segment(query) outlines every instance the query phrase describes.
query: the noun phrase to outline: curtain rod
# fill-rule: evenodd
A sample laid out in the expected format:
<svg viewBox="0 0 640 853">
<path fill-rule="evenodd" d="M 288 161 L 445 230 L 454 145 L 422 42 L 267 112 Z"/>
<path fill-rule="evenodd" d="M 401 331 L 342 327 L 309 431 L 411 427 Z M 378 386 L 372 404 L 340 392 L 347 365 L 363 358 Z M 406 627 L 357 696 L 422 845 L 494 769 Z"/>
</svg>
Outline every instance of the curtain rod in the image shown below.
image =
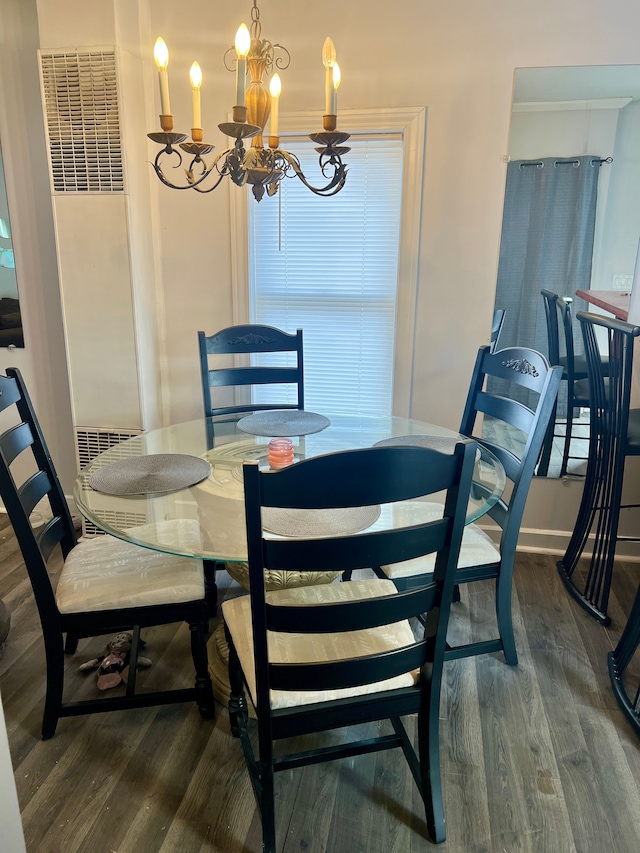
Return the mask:
<svg viewBox="0 0 640 853">
<path fill-rule="evenodd" d="M 561 165 L 572 165 L 577 168 L 580 164 L 580 160 L 575 158 L 564 160 L 559 159 L 554 161 L 554 167 Z M 541 160 L 521 162 L 519 167 L 521 168 L 529 166 L 534 166 L 538 168 L 543 168 L 545 163 Z M 590 165 L 593 166 L 596 164 L 609 164 L 613 162 L 613 157 L 608 157 L 606 158 L 592 158 Z"/>
</svg>

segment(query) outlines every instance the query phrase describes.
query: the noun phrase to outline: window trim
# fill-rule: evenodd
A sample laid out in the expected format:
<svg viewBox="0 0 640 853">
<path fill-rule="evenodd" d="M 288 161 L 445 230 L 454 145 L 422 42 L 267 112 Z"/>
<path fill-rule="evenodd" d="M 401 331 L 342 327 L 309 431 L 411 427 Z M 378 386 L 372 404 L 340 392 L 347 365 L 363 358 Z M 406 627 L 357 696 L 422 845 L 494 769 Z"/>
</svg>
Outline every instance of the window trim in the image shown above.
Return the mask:
<svg viewBox="0 0 640 853">
<path fill-rule="evenodd" d="M 401 133 L 403 140 L 403 176 L 399 252 L 392 412 L 396 416 L 411 417 L 414 340 L 418 279 L 427 109 L 422 106 L 381 109 L 340 110 L 340 128 L 348 129 L 353 137 L 370 133 Z M 246 188 L 241 192 L 230 192 L 231 268 L 234 324 L 250 323 L 249 262 L 248 244 L 249 236 L 249 203 L 256 203 Z M 281 139 L 285 140 L 287 136 L 306 132 L 319 121 L 316 112 L 281 113 L 280 120 Z"/>
</svg>

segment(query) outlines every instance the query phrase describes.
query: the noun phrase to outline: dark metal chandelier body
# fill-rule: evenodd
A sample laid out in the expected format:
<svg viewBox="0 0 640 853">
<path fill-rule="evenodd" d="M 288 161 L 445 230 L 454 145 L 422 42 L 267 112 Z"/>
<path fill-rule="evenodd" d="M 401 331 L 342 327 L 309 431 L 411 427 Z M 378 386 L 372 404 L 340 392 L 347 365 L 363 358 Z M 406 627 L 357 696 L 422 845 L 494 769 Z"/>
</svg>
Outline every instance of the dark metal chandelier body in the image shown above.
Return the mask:
<svg viewBox="0 0 640 853">
<path fill-rule="evenodd" d="M 350 149 L 342 145 L 350 135 L 336 130 L 335 95 L 331 96 L 331 71 L 337 88 L 340 79 L 332 41 L 327 39 L 323 52 L 323 59 L 327 72 L 327 99 L 322 131 L 310 134 L 309 138 L 316 143 L 321 173 L 327 182 L 322 186 L 313 186 L 304 174 L 297 156 L 280 147 L 277 132 L 277 99 L 279 95 L 279 76 L 278 95 L 270 94 L 263 82 L 263 75 L 288 68 L 290 56 L 286 48 L 261 38 L 260 12 L 256 0 L 252 0 L 250 44 L 244 55 L 236 40 L 236 48 L 229 48 L 224 57 L 225 65 L 230 71 L 229 56 L 237 51 L 236 68 L 236 99 L 245 102 L 236 104 L 233 109 L 233 121 L 219 124 L 219 130 L 236 141 L 233 146 L 214 156 L 208 165 L 203 158 L 214 150 L 214 146 L 204 142 L 201 127 L 193 127 L 190 142 L 186 134 L 173 132 L 173 117 L 170 113 L 166 70 L 168 59 L 166 48 L 163 62 L 156 59 L 160 73 L 162 108 L 160 119 L 162 132 L 148 133 L 149 138 L 163 146 L 152 163 L 159 181 L 173 189 L 191 189 L 201 193 L 212 192 L 227 176 L 238 186 L 251 185 L 254 197 L 259 201 L 266 191 L 269 196 L 275 195 L 284 177 L 296 177 L 312 192 L 321 196 L 334 196 L 344 185 L 348 169 L 341 159 Z M 166 168 L 180 169 L 184 163 L 180 149 L 192 158 L 184 168 L 185 180 L 182 184 L 174 183 L 165 172 Z M 199 124 L 199 87 L 201 78 L 198 65 L 194 63 L 199 75 L 195 82 L 192 66 L 192 84 L 194 91 L 194 124 Z M 274 110 L 268 144 L 263 144 L 263 133 L 274 103 Z M 245 62 L 250 79 L 245 92 Z M 244 139 L 251 139 L 251 147 L 247 150 L 244 146 Z"/>
</svg>

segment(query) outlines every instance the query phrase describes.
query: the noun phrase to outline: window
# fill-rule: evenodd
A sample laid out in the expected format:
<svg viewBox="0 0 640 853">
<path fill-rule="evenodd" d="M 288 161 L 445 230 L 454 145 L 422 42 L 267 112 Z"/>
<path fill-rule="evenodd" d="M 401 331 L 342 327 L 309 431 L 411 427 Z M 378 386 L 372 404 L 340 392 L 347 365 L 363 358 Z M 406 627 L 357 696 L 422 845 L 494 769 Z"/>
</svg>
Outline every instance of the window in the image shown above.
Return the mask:
<svg viewBox="0 0 640 853">
<path fill-rule="evenodd" d="M 349 172 L 345 186 L 338 195 L 326 199 L 314 195 L 297 179 L 284 179 L 280 189 L 282 198 L 266 198 L 250 207 L 250 276 L 252 321 L 294 332 L 298 327 L 304 330 L 305 378 L 305 404 L 310 410 L 378 414 L 392 414 L 393 372 L 402 176 L 402 138 L 357 139 L 348 155 Z M 319 175 L 316 151 L 312 142 L 300 142 L 286 146 L 298 156 L 307 177 Z M 282 402 L 294 402 L 294 392 L 281 385 L 280 397 L 274 398 L 274 388 L 257 388 L 254 398 Z"/>
<path fill-rule="evenodd" d="M 305 339 L 305 407 L 314 410 L 409 415 L 424 148 L 426 108 L 399 108 L 390 110 L 345 111 L 340 118 L 341 127 L 350 129 L 347 183 L 342 191 L 332 198 L 318 198 L 295 179 L 285 179 L 279 195 L 259 202 L 232 192 L 232 226 L 234 234 L 235 321 L 264 323 L 292 331 L 303 327 Z M 281 116 L 283 146 L 297 154 L 311 183 L 320 183 L 316 151 L 307 138 L 296 134 L 314 124 L 308 115 Z"/>
</svg>

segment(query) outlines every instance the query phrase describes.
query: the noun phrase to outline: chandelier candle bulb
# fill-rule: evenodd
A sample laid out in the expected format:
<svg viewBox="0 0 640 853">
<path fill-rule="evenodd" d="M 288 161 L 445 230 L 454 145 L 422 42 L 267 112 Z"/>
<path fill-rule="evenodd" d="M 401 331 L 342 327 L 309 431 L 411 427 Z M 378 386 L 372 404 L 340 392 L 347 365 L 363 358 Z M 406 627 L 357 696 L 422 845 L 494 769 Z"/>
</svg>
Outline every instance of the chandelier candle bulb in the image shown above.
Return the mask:
<svg viewBox="0 0 640 853">
<path fill-rule="evenodd" d="M 333 72 L 333 68 L 336 62 L 336 53 L 334 45 L 330 37 L 327 37 L 323 45 L 322 58 L 325 69 L 325 114 L 335 115 L 335 93 Z"/>
<path fill-rule="evenodd" d="M 246 64 L 246 59 L 250 49 L 251 43 L 251 38 L 248 30 L 245 24 L 241 24 L 236 34 L 235 43 L 235 47 L 237 55 L 236 78 L 236 106 L 244 106 L 245 102 Z"/>
<path fill-rule="evenodd" d="M 190 78 L 192 89 L 193 115 L 193 129 L 200 129 L 202 125 L 201 120 L 201 106 L 200 91 L 202 79 L 202 73 L 198 62 L 194 62 L 191 67 L 190 74 Z"/>
<path fill-rule="evenodd" d="M 270 135 L 272 137 L 278 137 L 279 105 L 279 99 L 281 92 L 281 81 L 279 76 L 276 72 L 272 77 L 270 85 L 271 103 L 271 112 Z"/>
<path fill-rule="evenodd" d="M 268 452 L 269 466 L 273 469 L 280 469 L 292 464 L 294 460 L 293 441 L 288 438 L 279 437 L 271 439 L 268 446 Z"/>
<path fill-rule="evenodd" d="M 160 89 L 161 111 L 162 116 L 171 114 L 168 83 L 168 73 L 167 69 L 169 56 L 167 45 L 160 36 L 156 41 L 154 49 L 154 58 L 158 68 Z"/>
</svg>

